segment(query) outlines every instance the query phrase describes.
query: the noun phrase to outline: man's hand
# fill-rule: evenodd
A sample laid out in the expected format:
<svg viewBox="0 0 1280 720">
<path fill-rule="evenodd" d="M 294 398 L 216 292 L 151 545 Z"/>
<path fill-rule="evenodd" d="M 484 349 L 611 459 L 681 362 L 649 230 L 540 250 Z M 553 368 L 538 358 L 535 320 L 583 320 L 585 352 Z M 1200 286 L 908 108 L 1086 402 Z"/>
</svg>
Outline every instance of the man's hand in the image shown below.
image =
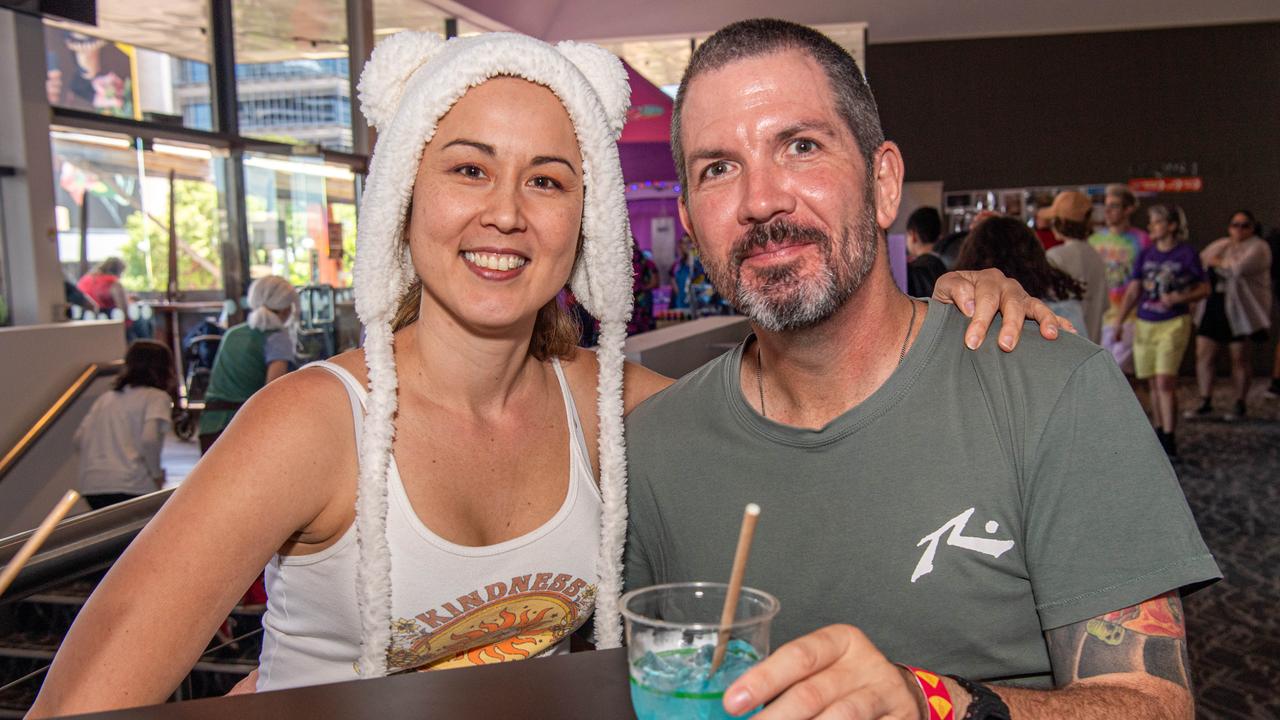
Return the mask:
<svg viewBox="0 0 1280 720">
<path fill-rule="evenodd" d="M 731 715 L 740 715 L 767 702 L 772 703 L 755 717 L 759 720 L 783 720 L 789 718 L 852 718 L 910 720 L 928 717 L 923 697 L 910 673 L 888 661 L 860 630 L 849 625 L 832 625 L 787 643 L 742 676 L 725 692 L 724 707 Z"/>
<path fill-rule="evenodd" d="M 998 345 L 1006 352 L 1012 351 L 1018 343 L 1024 320 L 1029 317 L 1039 323 L 1041 336 L 1049 340 L 1057 339 L 1061 328 L 1076 334 L 1076 329 L 1070 321 L 1053 313 L 1045 303 L 1030 296 L 1017 281 L 1007 277 L 997 269 L 991 268 L 978 271 L 954 271 L 941 276 L 935 285 L 933 299 L 957 306 L 971 321 L 965 335 L 966 346 L 973 350 L 979 347 L 997 311 L 1004 317 Z"/>
</svg>

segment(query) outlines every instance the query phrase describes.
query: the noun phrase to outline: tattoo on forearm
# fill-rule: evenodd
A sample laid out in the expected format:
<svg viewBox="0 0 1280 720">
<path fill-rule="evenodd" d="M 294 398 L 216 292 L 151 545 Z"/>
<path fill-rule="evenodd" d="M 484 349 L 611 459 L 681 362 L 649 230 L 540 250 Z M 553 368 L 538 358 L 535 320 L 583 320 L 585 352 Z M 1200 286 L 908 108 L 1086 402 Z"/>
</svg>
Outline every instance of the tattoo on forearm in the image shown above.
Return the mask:
<svg viewBox="0 0 1280 720">
<path fill-rule="evenodd" d="M 1144 672 L 1189 689 L 1191 684 L 1183 612 L 1177 591 L 1172 591 L 1140 604 L 1047 632 L 1046 636 L 1056 685 L 1063 687 L 1077 680 L 1110 673 L 1129 672 Z"/>
</svg>

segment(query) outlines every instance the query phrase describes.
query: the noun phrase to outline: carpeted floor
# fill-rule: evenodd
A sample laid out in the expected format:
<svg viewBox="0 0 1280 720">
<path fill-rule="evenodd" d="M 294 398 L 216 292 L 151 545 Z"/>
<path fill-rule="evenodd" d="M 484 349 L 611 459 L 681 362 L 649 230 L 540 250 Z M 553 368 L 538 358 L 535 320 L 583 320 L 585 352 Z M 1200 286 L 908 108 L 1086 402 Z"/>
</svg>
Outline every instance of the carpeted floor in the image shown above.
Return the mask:
<svg viewBox="0 0 1280 720">
<path fill-rule="evenodd" d="M 1182 420 L 1178 435 L 1180 458 L 1174 464 L 1204 537 L 1225 576 L 1223 580 L 1185 599 L 1185 605 L 1199 717 L 1211 719 L 1280 719 L 1280 399 L 1268 399 L 1260 393 L 1265 387 L 1260 381 L 1251 394 L 1246 421 L 1230 423 L 1222 421 L 1220 413 L 1230 407 L 1229 389 L 1224 381 L 1215 392 L 1217 415 L 1205 420 Z M 1179 395 L 1183 409 L 1197 405 L 1193 387 L 1187 382 Z"/>
</svg>

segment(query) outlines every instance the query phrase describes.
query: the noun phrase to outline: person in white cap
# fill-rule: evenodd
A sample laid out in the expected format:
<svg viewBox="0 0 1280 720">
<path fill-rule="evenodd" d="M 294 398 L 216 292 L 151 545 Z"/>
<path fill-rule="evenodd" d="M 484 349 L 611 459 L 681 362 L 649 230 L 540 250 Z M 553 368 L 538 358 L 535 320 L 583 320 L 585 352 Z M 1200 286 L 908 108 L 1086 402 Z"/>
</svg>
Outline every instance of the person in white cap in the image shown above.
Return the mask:
<svg viewBox="0 0 1280 720">
<path fill-rule="evenodd" d="M 402 670 L 473 665 L 556 653 L 594 611 L 594 644 L 603 648 L 621 644 L 618 603 L 626 508 L 622 414 L 670 381 L 623 361 L 622 346 L 631 300 L 630 236 L 616 144 L 630 100 L 625 71 L 617 58 L 594 46 L 498 34 L 445 41 L 434 35 L 404 32 L 379 44 L 360 79 L 362 109 L 380 133 L 362 203 L 356 265 L 357 309 L 367 333 L 365 348 L 301 370 L 257 394 L 89 600 L 54 662 L 32 715 L 59 714 L 162 701 L 180 681 L 239 595 L 265 564 L 268 600 L 259 670 L 249 684 L 260 690 L 378 676 Z M 1048 313 L 1008 281 L 955 276 L 940 290 L 956 302 L 1004 303 L 1003 311 Z M 576 349 L 574 329 L 555 300 L 565 283 L 602 325 L 597 353 Z"/>
<path fill-rule="evenodd" d="M 198 433 L 201 454 L 206 453 L 228 425 L 239 408 L 255 393 L 267 384 L 283 376 L 296 365 L 299 295 L 287 280 L 278 276 L 266 276 L 254 281 L 248 289 L 247 298 L 249 312 L 246 322 L 232 327 L 222 336 L 212 368 L 203 411 L 200 415 Z"/>
</svg>

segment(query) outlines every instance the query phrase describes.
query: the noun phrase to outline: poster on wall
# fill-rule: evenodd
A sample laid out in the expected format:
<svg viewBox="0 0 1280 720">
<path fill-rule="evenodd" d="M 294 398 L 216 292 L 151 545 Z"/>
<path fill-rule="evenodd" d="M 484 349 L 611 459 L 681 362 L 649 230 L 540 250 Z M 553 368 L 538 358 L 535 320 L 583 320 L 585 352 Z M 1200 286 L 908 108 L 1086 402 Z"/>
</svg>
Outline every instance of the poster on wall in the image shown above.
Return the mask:
<svg viewBox="0 0 1280 720">
<path fill-rule="evenodd" d="M 62 28 L 45 25 L 46 67 L 46 94 L 51 105 L 116 117 L 142 119 L 138 94 L 136 49 L 131 45 L 117 43 Z"/>
</svg>

